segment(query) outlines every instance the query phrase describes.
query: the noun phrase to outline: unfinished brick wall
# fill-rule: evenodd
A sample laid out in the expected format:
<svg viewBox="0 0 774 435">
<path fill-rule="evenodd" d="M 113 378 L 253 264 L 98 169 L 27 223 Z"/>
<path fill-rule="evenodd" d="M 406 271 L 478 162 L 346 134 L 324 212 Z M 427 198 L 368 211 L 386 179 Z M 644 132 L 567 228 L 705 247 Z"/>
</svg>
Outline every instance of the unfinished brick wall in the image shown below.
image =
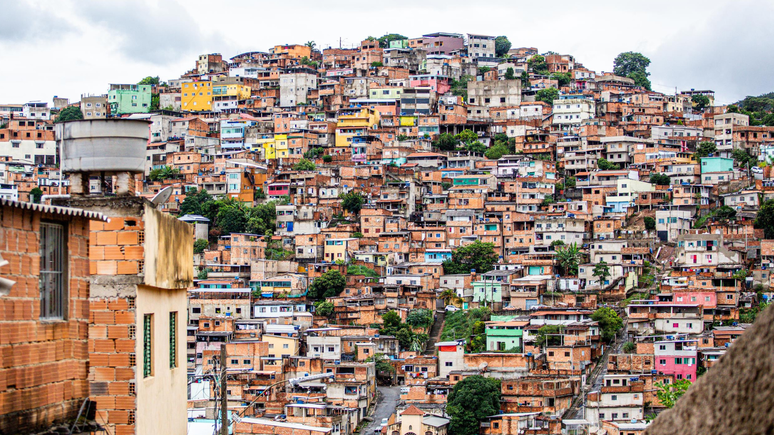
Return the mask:
<svg viewBox="0 0 774 435">
<path fill-rule="evenodd" d="M 88 396 L 87 368 L 88 364 L 87 337 L 89 283 L 88 278 L 88 219 L 44 213 L 13 207 L 0 207 L 0 255 L 11 264 L 0 268 L 0 275 L 16 282 L 8 295 L 0 298 L 0 433 L 27 433 L 46 429 L 55 424 L 74 419 L 82 403 Z M 40 224 L 41 220 L 65 224 L 67 229 L 66 264 L 69 278 L 65 287 L 67 304 L 65 320 L 40 320 Z"/>
</svg>

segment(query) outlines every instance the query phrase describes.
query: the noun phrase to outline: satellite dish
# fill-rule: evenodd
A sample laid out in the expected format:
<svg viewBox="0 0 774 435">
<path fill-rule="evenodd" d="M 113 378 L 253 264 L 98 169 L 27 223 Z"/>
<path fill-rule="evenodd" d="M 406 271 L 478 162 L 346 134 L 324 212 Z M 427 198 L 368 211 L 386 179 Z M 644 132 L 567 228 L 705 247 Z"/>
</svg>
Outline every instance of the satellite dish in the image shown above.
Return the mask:
<svg viewBox="0 0 774 435">
<path fill-rule="evenodd" d="M 160 191 L 150 200 L 154 205 L 158 206 L 167 202 L 172 194 L 172 186 L 168 186 Z"/>
</svg>

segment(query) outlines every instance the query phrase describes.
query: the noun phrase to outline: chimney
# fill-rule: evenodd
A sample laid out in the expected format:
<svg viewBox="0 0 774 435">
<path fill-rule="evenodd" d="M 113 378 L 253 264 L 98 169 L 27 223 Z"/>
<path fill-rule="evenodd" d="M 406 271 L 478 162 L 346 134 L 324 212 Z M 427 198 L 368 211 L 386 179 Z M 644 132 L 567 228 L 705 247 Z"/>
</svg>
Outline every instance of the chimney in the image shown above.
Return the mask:
<svg viewBox="0 0 774 435">
<path fill-rule="evenodd" d="M 144 172 L 146 150 L 149 137 L 149 122 L 145 120 L 113 119 L 97 119 L 65 122 L 57 125 L 57 142 L 61 155 L 61 171 L 70 175 L 72 196 L 103 196 L 113 192 L 118 196 L 133 196 L 135 191 L 135 175 Z M 99 179 L 99 189 L 93 195 L 90 190 L 90 181 L 93 177 Z"/>
</svg>

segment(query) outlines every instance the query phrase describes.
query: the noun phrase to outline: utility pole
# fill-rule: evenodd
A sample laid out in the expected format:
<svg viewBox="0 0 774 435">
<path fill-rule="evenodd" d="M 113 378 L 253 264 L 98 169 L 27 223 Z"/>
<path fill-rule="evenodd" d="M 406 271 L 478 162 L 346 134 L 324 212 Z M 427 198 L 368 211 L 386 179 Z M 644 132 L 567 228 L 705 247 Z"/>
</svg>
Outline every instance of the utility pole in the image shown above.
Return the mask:
<svg viewBox="0 0 774 435">
<path fill-rule="evenodd" d="M 221 344 L 220 353 L 221 375 L 220 373 L 221 407 L 221 435 L 229 435 L 228 410 L 227 381 L 226 344 L 225 342 Z"/>
</svg>

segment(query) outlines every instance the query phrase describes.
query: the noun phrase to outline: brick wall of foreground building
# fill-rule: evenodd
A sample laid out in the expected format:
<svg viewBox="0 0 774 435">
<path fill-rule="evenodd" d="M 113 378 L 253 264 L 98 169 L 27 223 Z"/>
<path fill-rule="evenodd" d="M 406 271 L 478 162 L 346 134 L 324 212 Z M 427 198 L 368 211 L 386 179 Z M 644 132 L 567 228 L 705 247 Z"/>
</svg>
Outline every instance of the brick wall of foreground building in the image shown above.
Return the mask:
<svg viewBox="0 0 774 435">
<path fill-rule="evenodd" d="M 0 209 L 0 256 L 10 263 L 0 268 L 0 276 L 17 282 L 6 296 L 0 296 L 0 433 L 8 434 L 25 433 L 47 429 L 55 424 L 74 419 L 82 402 L 88 397 L 89 387 L 87 378 L 88 356 L 88 244 L 89 222 L 87 218 L 54 214 L 3 205 Z M 65 256 L 65 268 L 68 278 L 64 284 L 66 302 L 64 320 L 41 320 L 40 315 L 40 221 L 64 224 L 66 237 Z"/>
</svg>

